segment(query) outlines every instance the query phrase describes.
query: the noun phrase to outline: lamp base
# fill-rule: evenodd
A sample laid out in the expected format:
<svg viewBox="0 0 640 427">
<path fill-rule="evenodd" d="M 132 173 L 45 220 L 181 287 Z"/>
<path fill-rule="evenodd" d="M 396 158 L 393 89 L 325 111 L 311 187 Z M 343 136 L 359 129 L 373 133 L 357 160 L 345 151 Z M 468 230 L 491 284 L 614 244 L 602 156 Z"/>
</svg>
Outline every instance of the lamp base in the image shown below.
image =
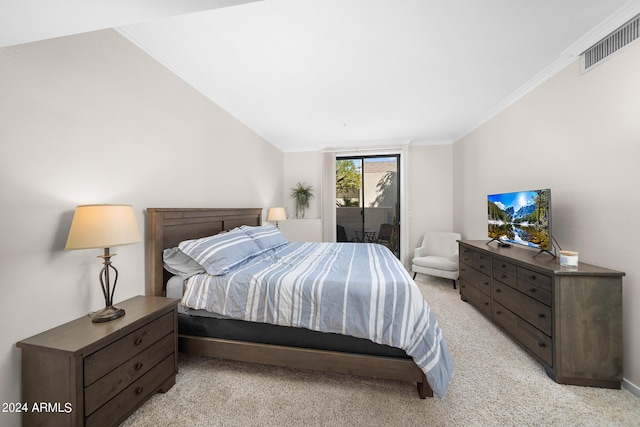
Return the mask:
<svg viewBox="0 0 640 427">
<path fill-rule="evenodd" d="M 113 306 L 109 306 L 97 312 L 89 313 L 89 315 L 94 323 L 99 323 L 111 321 L 121 317 L 125 315 L 125 309 L 119 308 Z"/>
</svg>

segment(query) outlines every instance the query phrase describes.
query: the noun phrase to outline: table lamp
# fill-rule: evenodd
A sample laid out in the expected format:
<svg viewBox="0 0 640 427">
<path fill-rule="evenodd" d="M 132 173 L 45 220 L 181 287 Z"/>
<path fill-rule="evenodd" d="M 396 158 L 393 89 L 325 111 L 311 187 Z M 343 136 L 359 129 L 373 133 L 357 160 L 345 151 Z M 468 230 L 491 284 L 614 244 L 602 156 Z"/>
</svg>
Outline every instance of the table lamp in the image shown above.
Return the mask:
<svg viewBox="0 0 640 427">
<path fill-rule="evenodd" d="M 274 208 L 269 208 L 268 213 L 267 221 L 275 221 L 276 223 L 276 227 L 278 227 L 278 221 L 285 220 L 287 219 L 285 211 L 283 207 L 272 207 Z"/>
<path fill-rule="evenodd" d="M 118 277 L 118 272 L 111 262 L 111 257 L 116 255 L 110 253 L 110 247 L 137 243 L 141 241 L 141 237 L 132 206 L 128 205 L 104 205 L 85 205 L 77 206 L 74 214 L 65 249 L 70 250 L 104 248 L 104 254 L 97 257 L 103 259 L 103 267 L 99 275 L 100 282 L 105 300 L 105 308 L 97 312 L 89 314 L 93 322 L 107 322 L 122 317 L 125 313 L 124 309 L 113 306 L 113 297 Z M 112 286 L 110 283 L 110 269 L 115 275 Z"/>
</svg>

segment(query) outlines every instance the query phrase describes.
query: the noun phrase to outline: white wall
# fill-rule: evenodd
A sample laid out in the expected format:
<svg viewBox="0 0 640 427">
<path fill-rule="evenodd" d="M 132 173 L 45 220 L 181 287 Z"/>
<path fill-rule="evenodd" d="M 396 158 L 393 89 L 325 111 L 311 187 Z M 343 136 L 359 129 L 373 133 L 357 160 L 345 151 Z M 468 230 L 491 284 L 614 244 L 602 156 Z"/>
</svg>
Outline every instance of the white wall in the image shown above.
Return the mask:
<svg viewBox="0 0 640 427">
<path fill-rule="evenodd" d="M 281 206 L 284 206 L 288 218 L 295 218 L 296 211 L 295 202 L 290 196 L 292 188 L 296 187 L 298 183 L 312 185 L 314 197 L 310 201 L 310 205 L 305 212 L 305 219 L 317 219 L 321 218 L 322 189 L 322 153 L 318 152 L 293 152 L 284 154 L 284 182 L 283 191 L 284 197 Z"/>
<path fill-rule="evenodd" d="M 453 228 L 453 178 L 454 174 L 453 163 L 453 145 L 437 145 L 433 146 L 410 146 L 408 154 L 409 180 L 409 253 L 405 259 L 408 266 L 413 256 L 413 250 L 421 245 L 424 234 L 428 231 L 460 231 Z"/>
<path fill-rule="evenodd" d="M 638 243 L 640 236 L 636 222 L 640 201 L 636 194 L 640 180 L 640 56 L 640 44 L 635 44 L 584 75 L 580 74 L 577 61 L 492 119 L 456 143 L 454 147 L 454 163 L 456 174 L 454 181 L 454 225 L 468 239 L 486 239 L 486 195 L 493 193 L 540 188 L 552 188 L 552 232 L 563 249 L 580 251 L 580 261 L 626 272 L 623 283 L 624 378 L 633 384 L 640 385 L 640 286 L 640 269 Z"/>
<path fill-rule="evenodd" d="M 144 210 L 149 207 L 270 207 L 283 200 L 283 154 L 112 30 L 96 32 L 0 49 L 0 235 L 0 323 L 3 329 L 0 339 L 0 402 L 20 402 L 20 351 L 14 345 L 18 341 L 103 307 L 104 303 L 97 278 L 100 267 L 99 250 L 63 251 L 75 205 L 90 203 L 128 203 L 134 206 L 141 231 L 145 230 Z M 144 243 L 113 249 L 119 255 L 112 260 L 121 273 L 114 300 L 119 301 L 145 292 Z M 19 416 L 0 413 L 0 425 L 19 425 Z"/>
</svg>

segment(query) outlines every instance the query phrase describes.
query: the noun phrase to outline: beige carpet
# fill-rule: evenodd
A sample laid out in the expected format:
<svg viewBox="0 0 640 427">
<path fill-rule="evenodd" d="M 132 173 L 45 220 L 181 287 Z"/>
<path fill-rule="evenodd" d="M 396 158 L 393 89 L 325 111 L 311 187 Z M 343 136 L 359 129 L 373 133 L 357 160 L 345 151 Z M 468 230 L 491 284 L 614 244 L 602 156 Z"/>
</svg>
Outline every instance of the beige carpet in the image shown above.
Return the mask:
<svg viewBox="0 0 640 427">
<path fill-rule="evenodd" d="M 458 291 L 452 289 L 450 281 L 418 275 L 417 282 L 437 317 L 454 358 L 456 369 L 446 399 L 431 398 L 419 400 L 414 384 L 263 366 L 181 355 L 177 383 L 168 393 L 154 396 L 125 422 L 124 426 L 332 426 L 340 425 L 363 426 L 525 426 L 640 426 L 640 398 L 625 390 L 614 390 L 558 385 L 546 376 L 542 367 L 468 304 L 461 301 Z"/>
</svg>

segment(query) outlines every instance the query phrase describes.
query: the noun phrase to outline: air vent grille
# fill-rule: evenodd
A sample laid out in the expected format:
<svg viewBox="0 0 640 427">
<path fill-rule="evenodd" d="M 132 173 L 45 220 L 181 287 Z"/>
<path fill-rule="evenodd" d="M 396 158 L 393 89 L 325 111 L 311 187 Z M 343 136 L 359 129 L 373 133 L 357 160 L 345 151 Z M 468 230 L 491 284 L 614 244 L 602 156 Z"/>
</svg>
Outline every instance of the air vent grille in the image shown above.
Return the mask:
<svg viewBox="0 0 640 427">
<path fill-rule="evenodd" d="M 582 66 L 583 72 L 586 72 L 594 66 L 640 37 L 640 14 L 632 19 L 605 38 L 593 46 L 583 53 Z"/>
</svg>

